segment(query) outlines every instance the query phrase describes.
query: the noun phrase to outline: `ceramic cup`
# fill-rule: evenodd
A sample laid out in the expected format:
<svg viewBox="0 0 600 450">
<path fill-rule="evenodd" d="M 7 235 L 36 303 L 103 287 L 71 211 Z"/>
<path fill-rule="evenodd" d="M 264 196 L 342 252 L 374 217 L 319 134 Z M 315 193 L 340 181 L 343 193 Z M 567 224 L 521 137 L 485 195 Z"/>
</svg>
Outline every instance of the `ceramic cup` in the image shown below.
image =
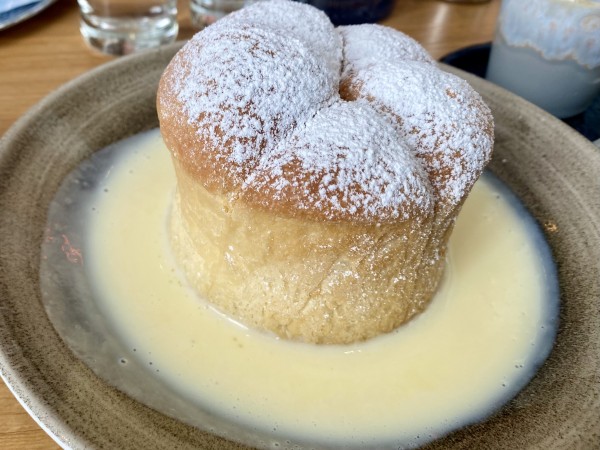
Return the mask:
<svg viewBox="0 0 600 450">
<path fill-rule="evenodd" d="M 515 93 L 560 118 L 567 118 L 583 112 L 600 93 L 600 0 L 503 0 L 495 39 L 493 43 L 486 78 L 491 81 Z"/>
</svg>

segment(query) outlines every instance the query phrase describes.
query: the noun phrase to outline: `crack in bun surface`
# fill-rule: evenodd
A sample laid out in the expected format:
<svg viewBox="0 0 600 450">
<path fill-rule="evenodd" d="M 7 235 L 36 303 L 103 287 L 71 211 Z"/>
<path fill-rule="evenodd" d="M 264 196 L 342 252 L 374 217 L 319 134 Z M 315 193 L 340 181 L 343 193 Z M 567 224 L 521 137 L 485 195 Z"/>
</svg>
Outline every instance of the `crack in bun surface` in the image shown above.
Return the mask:
<svg viewBox="0 0 600 450">
<path fill-rule="evenodd" d="M 209 301 L 243 323 L 284 337 L 308 342 L 343 344 L 363 340 L 394 329 L 425 308 L 442 277 L 446 244 L 462 202 L 491 157 L 493 128 L 490 111 L 468 83 L 438 69 L 421 45 L 400 32 L 374 24 L 335 28 L 323 13 L 308 5 L 284 0 L 265 0 L 233 13 L 196 35 L 173 59 L 160 80 L 157 103 L 162 136 L 173 157 L 178 186 L 171 218 L 170 236 L 176 256 L 191 284 Z"/>
</svg>

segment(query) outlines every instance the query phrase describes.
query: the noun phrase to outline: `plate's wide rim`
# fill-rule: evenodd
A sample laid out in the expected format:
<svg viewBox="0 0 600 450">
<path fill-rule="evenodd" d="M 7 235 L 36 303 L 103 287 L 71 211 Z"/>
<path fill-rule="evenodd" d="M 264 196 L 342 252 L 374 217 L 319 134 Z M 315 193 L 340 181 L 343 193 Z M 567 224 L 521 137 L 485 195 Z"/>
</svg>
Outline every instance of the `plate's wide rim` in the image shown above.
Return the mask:
<svg viewBox="0 0 600 450">
<path fill-rule="evenodd" d="M 49 400 L 37 387 L 36 377 L 43 377 L 24 351 L 32 341 L 14 342 L 8 330 L 0 327 L 0 375 L 20 402 L 42 427 L 62 446 L 76 448 L 85 448 L 98 444 L 97 435 L 81 429 L 81 424 L 68 417 L 70 411 L 59 404 L 61 396 Z M 94 85 L 98 79 L 131 76 L 127 74 L 140 68 L 158 65 L 163 67 L 182 43 L 172 45 L 119 59 L 95 69 L 64 85 L 32 108 L 8 130 L 0 140 L 0 204 L 3 191 L 10 188 L 11 180 L 1 178 L 5 166 L 17 167 L 19 156 L 14 149 L 27 149 L 36 152 L 27 145 L 32 135 L 32 126 L 43 115 L 72 99 L 72 93 Z M 521 99 L 489 83 L 455 69 L 445 68 L 459 74 L 490 99 L 495 96 L 502 99 L 503 106 L 515 114 L 506 116 L 507 127 L 529 126 L 531 114 L 544 131 L 552 130 L 555 139 L 570 143 L 573 148 L 560 150 L 566 152 L 577 149 L 578 157 L 585 160 L 569 170 L 567 174 L 555 170 L 547 175 L 563 181 L 576 197 L 583 195 L 574 175 L 586 170 L 585 164 L 600 169 L 600 152 L 582 136 L 553 117 Z M 495 173 L 508 184 L 523 200 L 541 225 L 546 224 L 545 234 L 561 269 L 563 254 L 567 249 L 569 237 L 562 235 L 563 227 L 570 228 L 573 224 L 561 221 L 559 217 L 546 217 L 540 192 L 532 196 L 528 189 L 528 177 L 514 177 L 511 173 L 519 170 L 520 155 L 513 153 L 495 159 L 492 164 Z M 145 437 L 145 446 L 155 441 L 156 447 L 167 448 L 169 443 L 184 446 L 222 446 L 225 442 L 217 438 L 207 440 L 194 435 L 195 431 L 160 414 L 138 405 L 131 419 L 131 429 L 152 425 L 160 421 L 162 425 Z M 107 407 L 116 402 L 127 404 L 136 402 L 104 385 L 81 363 L 71 356 L 69 363 L 73 365 L 73 374 L 86 382 L 91 382 L 102 392 L 97 396 Z M 591 223 L 586 244 L 592 258 L 598 254 L 600 227 L 600 200 L 584 202 L 583 217 L 588 217 Z M 589 378 L 588 384 L 592 389 L 584 406 L 593 413 L 600 412 L 600 399 L 599 364 L 597 359 L 584 375 Z M 487 427 L 485 423 L 470 426 L 432 444 L 436 448 L 460 448 L 469 442 L 468 433 L 481 431 Z M 592 432 L 600 423 L 588 414 L 580 427 L 570 436 L 562 431 L 573 442 L 585 443 L 593 438 Z M 559 332 L 559 345 L 570 345 L 570 337 L 577 324 L 562 323 Z M 503 416 L 531 406 L 519 401 L 519 397 L 496 415 L 500 423 Z M 592 337 L 587 341 L 588 351 L 600 350 L 598 331 L 585 329 Z M 6 295 L 6 286 L 2 284 L 6 254 L 3 247 L 0 251 L 0 295 Z M 46 204 L 36 196 L 51 197 L 51 193 L 36 192 L 27 192 L 29 200 L 40 205 Z M 16 226 L 6 214 L 0 214 L 0 231 Z M 78 402 L 77 393 L 60 392 L 65 402 Z M 558 381 L 551 378 L 544 385 L 525 388 L 537 392 L 544 387 L 556 385 Z M 4 297 L 0 297 L 0 322 L 10 314 L 3 306 Z M 48 322 L 45 337 L 60 340 Z M 540 171 L 546 168 L 544 160 L 552 160 L 553 155 L 540 155 Z M 506 432 L 505 424 L 501 423 L 493 428 L 494 433 Z M 561 294 L 585 296 L 585 292 L 570 293 L 561 285 Z M 131 132 L 141 131 L 144 127 L 143 117 Z M 592 292 L 598 293 L 598 282 L 587 286 Z M 570 305 L 561 308 L 561 315 L 570 313 Z M 170 436 L 159 442 L 154 440 L 162 433 Z M 511 139 L 510 133 L 502 132 L 502 139 Z M 535 138 L 535 130 L 520 130 L 519 133 L 532 133 Z M 45 385 L 59 389 L 48 380 L 44 380 Z M 526 438 L 518 442 L 534 446 Z M 597 262 L 591 269 L 600 274 Z M 41 239 L 42 229 L 33 239 Z M 599 305 L 595 304 L 596 323 Z M 145 111 L 142 116 L 147 118 L 151 111 Z M 544 177 L 543 173 L 534 174 L 537 178 Z M 589 189 L 600 189 L 598 183 Z M 59 116 L 67 113 L 59 108 Z M 108 427 L 108 422 L 97 426 Z M 25 268 L 29 262 L 21 261 Z M 29 336 L 34 343 L 37 337 Z M 552 361 L 545 366 L 559 363 Z M 133 92 L 130 99 L 136 99 Z M 10 317 L 14 321 L 20 317 Z"/>
</svg>

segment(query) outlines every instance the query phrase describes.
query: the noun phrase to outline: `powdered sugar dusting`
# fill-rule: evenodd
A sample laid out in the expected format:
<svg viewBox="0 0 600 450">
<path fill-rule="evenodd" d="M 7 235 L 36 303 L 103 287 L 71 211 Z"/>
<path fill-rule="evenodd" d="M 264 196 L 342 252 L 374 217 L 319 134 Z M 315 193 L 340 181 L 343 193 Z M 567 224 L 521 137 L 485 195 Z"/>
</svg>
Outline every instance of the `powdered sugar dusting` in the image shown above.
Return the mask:
<svg viewBox="0 0 600 450">
<path fill-rule="evenodd" d="M 327 16 L 321 11 L 308 5 L 294 1 L 280 0 L 271 0 L 269 1 L 260 1 L 228 15 L 216 24 L 220 26 L 247 25 L 258 28 L 268 29 L 284 36 L 292 37 L 302 42 L 322 60 L 326 63 L 329 72 L 334 79 L 335 84 L 339 81 L 339 74 L 341 70 L 342 52 L 342 41 L 341 37 Z"/>
<path fill-rule="evenodd" d="M 351 85 L 358 94 L 354 100 L 369 102 L 393 124 L 401 137 L 422 161 L 436 193 L 437 200 L 454 206 L 461 202 L 491 157 L 493 142 L 493 129 L 491 113 L 479 95 L 463 80 L 436 68 L 431 59 L 415 41 L 399 32 L 379 26 L 360 25 L 340 28 L 344 41 L 344 56 L 342 82 Z"/>
<path fill-rule="evenodd" d="M 356 79 L 360 81 L 363 100 L 371 103 L 394 124 L 398 133 L 422 161 L 429 174 L 439 200 L 456 204 L 460 203 L 477 178 L 490 157 L 492 147 L 491 116 L 486 106 L 464 80 L 440 70 L 431 70 L 431 65 L 423 62 L 407 61 L 402 64 L 383 62 L 371 66 L 361 67 L 356 71 Z"/>
<path fill-rule="evenodd" d="M 410 149 L 401 143 L 392 126 L 372 110 L 371 106 L 355 102 L 341 101 L 322 109 L 303 126 L 299 127 L 288 142 L 271 154 L 265 154 L 252 177 L 246 183 L 245 188 L 269 193 L 280 202 L 292 203 L 302 210 L 309 210 L 315 207 L 324 212 L 326 217 L 333 220 L 347 216 L 369 219 L 377 216 L 380 220 L 407 219 L 417 211 L 429 213 L 433 207 L 433 200 L 426 174 L 412 155 Z"/>
<path fill-rule="evenodd" d="M 166 105 L 167 110 L 171 107 L 181 108 L 184 117 L 197 128 L 197 139 L 206 145 L 219 150 L 216 155 L 232 163 L 231 170 L 235 171 L 242 166 L 252 164 L 262 152 L 274 148 L 291 133 L 296 125 L 305 121 L 337 95 L 337 86 L 333 86 L 326 67 L 300 41 L 263 29 L 244 27 L 237 28 L 209 27 L 190 41 L 176 58 L 181 62 L 173 65 L 171 90 L 177 101 L 175 105 Z"/>
<path fill-rule="evenodd" d="M 204 167 L 226 180 L 221 186 L 270 208 L 341 220 L 380 220 L 405 219 L 417 212 L 427 216 L 433 213 L 433 205 L 459 205 L 491 156 L 493 127 L 489 109 L 467 83 L 438 69 L 423 48 L 405 34 L 375 24 L 334 29 L 324 14 L 308 6 L 282 0 L 265 0 L 233 14 L 196 35 L 175 57 L 164 75 L 158 99 L 161 121 L 178 122 L 181 133 L 194 133 L 176 142 L 185 142 L 183 151 L 171 149 L 191 167 Z M 352 88 L 357 97 L 340 99 L 340 82 Z"/>
<path fill-rule="evenodd" d="M 342 26 L 337 28 L 343 38 L 344 48 L 344 76 L 348 76 L 355 66 L 362 66 L 386 61 L 398 63 L 405 60 L 419 61 L 433 63 L 433 59 L 418 42 L 405 34 L 391 28 L 375 24 L 363 24 L 361 25 Z"/>
</svg>

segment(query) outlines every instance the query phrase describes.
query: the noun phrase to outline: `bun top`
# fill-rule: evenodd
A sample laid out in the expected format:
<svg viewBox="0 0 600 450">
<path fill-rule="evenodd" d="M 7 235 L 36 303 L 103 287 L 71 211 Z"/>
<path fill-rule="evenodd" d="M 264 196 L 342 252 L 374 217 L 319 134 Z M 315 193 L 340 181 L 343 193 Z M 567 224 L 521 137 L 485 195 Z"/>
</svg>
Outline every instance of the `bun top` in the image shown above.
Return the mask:
<svg viewBox="0 0 600 450">
<path fill-rule="evenodd" d="M 162 135 L 174 158 L 207 189 L 279 214 L 315 219 L 373 223 L 405 219 L 417 215 L 428 216 L 441 207 L 458 207 L 490 158 L 493 139 L 493 123 L 488 107 L 465 81 L 439 70 L 424 49 L 407 35 L 375 24 L 335 28 L 324 13 L 308 5 L 284 0 L 266 0 L 233 13 L 194 36 L 171 61 L 160 81 L 157 104 Z"/>
</svg>

